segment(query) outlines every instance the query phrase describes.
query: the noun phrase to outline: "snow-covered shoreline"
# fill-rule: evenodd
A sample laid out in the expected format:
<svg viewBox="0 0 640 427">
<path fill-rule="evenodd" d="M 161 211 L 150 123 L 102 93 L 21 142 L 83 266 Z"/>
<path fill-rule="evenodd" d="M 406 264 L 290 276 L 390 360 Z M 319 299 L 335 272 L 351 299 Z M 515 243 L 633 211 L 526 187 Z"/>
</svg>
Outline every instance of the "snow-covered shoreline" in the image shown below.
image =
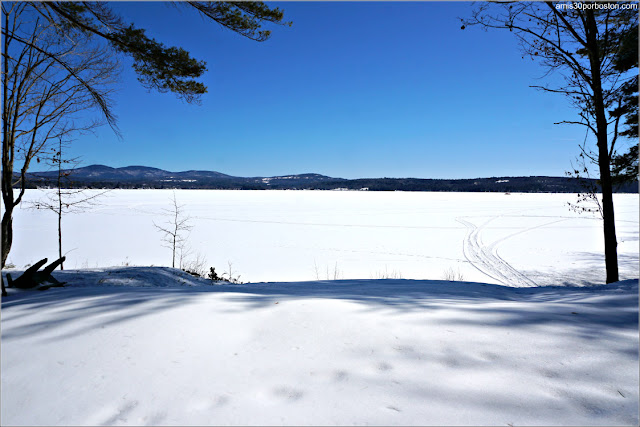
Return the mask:
<svg viewBox="0 0 640 427">
<path fill-rule="evenodd" d="M 631 280 L 595 287 L 548 287 L 518 288 L 482 283 L 408 280 L 354 280 L 228 285 L 212 285 L 171 268 L 120 267 L 107 269 L 75 270 L 53 273 L 68 285 L 41 292 L 12 290 L 2 302 L 2 425 L 574 425 L 638 425 L 638 280 Z"/>
</svg>

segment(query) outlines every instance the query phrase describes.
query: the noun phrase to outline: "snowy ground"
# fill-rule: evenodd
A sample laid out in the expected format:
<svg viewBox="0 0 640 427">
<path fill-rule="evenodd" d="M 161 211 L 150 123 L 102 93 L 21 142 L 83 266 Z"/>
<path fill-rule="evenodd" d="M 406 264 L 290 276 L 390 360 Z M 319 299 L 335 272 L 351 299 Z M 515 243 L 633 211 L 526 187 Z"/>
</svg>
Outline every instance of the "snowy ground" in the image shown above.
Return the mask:
<svg viewBox="0 0 640 427">
<path fill-rule="evenodd" d="M 435 193 L 416 192 L 312 191 L 235 191 L 177 190 L 176 197 L 193 226 L 188 242 L 192 250 L 192 258 L 200 252 L 219 273 L 226 271 L 229 262 L 242 281 L 300 281 L 332 279 L 375 279 L 380 278 L 443 279 L 446 271 L 462 274 L 464 280 L 518 286 L 604 283 L 602 222 L 593 215 L 573 213 L 566 204 L 577 200 L 574 194 Z M 162 246 L 161 236 L 153 226 L 165 222 L 161 211 L 170 207 L 171 190 L 115 190 L 100 200 L 102 204 L 85 213 L 67 215 L 64 220 L 64 251 L 67 255 L 67 268 L 105 267 L 127 265 L 150 266 L 171 266 L 171 251 Z M 9 260 L 19 268 L 45 257 L 54 258 L 57 253 L 57 219 L 52 212 L 21 208 L 14 216 L 14 244 Z M 638 279 L 639 195 L 615 194 L 615 202 L 621 279 Z M 27 191 L 23 207 L 43 195 L 41 191 Z"/>
<path fill-rule="evenodd" d="M 638 195 L 615 196 L 622 278 L 634 278 L 602 287 L 600 221 L 568 212 L 565 206 L 571 195 L 539 195 L 330 192 L 176 192 L 195 222 L 191 240 L 216 267 L 230 259 L 245 279 L 279 281 L 218 286 L 167 267 L 130 267 L 121 263 L 166 265 L 167 253 L 153 227 L 172 192 L 116 191 L 97 210 L 65 219 L 69 256 L 67 267 L 94 267 L 53 273 L 68 285 L 43 291 L 9 289 L 10 295 L 2 300 L 1 392 L 0 424 L 9 425 L 638 425 Z M 11 255 L 18 268 L 45 256 L 55 258 L 55 217 L 48 212 L 21 211 L 16 214 L 16 251 Z M 439 280 L 447 268 L 464 275 L 464 283 Z M 337 264 L 345 280 L 287 281 L 334 277 Z M 401 275 L 405 278 L 373 279 Z"/>
<path fill-rule="evenodd" d="M 525 425 L 638 425 L 638 281 L 632 280 L 602 287 L 514 288 L 490 284 L 402 280 L 355 280 L 213 286 L 169 268 L 122 267 L 113 269 L 58 272 L 55 276 L 69 283 L 67 287 L 40 291 L 13 292 L 2 302 L 2 425 Z"/>
</svg>

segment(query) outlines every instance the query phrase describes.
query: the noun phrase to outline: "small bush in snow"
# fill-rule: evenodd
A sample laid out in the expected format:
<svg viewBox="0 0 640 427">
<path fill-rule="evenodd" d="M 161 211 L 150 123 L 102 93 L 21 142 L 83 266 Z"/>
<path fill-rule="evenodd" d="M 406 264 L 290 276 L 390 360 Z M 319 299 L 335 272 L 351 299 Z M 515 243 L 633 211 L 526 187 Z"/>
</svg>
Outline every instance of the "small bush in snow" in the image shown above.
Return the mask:
<svg viewBox="0 0 640 427">
<path fill-rule="evenodd" d="M 210 267 L 207 277 L 209 279 L 213 282 L 217 282 L 222 281 L 234 284 L 243 284 L 240 280 L 240 275 L 233 277 L 232 265 L 233 264 L 229 263 L 229 271 L 220 275 L 216 272 L 214 267 Z"/>
<path fill-rule="evenodd" d="M 371 275 L 372 280 L 373 279 L 403 279 L 403 277 L 402 273 L 398 270 L 388 270 L 387 266 L 385 264 L 385 269 L 383 270 L 378 271 Z"/>
<path fill-rule="evenodd" d="M 443 279 L 447 281 L 463 281 L 464 277 L 461 272 L 450 267 L 446 270 L 445 271 L 443 275 Z"/>
<path fill-rule="evenodd" d="M 222 281 L 223 279 L 222 277 L 217 274 L 214 267 L 210 267 L 209 272 L 207 278 L 211 280 L 212 281 Z"/>
<path fill-rule="evenodd" d="M 203 277 L 199 272 L 183 268 L 182 271 L 183 271 L 193 276 L 198 277 Z"/>
<path fill-rule="evenodd" d="M 180 268 L 184 271 L 194 276 L 201 277 L 205 277 L 206 273 L 206 269 L 205 265 L 206 261 L 206 257 L 200 253 L 197 253 L 195 259 L 190 259 L 186 261 L 180 260 Z"/>
</svg>

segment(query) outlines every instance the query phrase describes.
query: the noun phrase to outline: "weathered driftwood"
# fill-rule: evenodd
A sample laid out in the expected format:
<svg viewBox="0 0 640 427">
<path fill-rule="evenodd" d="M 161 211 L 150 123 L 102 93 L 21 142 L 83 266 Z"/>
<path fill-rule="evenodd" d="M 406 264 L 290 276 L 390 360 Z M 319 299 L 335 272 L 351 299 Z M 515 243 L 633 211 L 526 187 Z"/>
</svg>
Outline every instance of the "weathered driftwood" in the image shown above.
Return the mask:
<svg viewBox="0 0 640 427">
<path fill-rule="evenodd" d="M 29 289 L 38 287 L 38 289 L 43 290 L 53 287 L 60 287 L 64 285 L 52 276 L 51 273 L 65 260 L 64 256 L 50 264 L 40 272 L 38 269 L 47 262 L 47 258 L 40 260 L 32 266 L 25 270 L 23 274 L 14 281 L 9 273 L 7 275 L 8 287 L 13 287 L 21 289 Z M 46 282 L 51 285 L 39 286 Z"/>
</svg>

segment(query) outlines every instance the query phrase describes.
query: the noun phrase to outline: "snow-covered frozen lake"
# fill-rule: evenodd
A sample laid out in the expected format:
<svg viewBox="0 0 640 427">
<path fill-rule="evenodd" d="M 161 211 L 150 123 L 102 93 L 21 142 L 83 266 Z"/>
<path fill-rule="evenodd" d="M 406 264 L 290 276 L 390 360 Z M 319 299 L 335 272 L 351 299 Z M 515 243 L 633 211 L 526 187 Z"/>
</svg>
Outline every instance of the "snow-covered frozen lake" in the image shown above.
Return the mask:
<svg viewBox="0 0 640 427">
<path fill-rule="evenodd" d="M 604 284 L 601 223 L 597 218 L 571 213 L 566 206 L 576 195 L 557 194 L 395 193 L 288 191 L 175 191 L 192 223 L 190 245 L 220 271 L 229 260 L 243 281 L 271 281 L 275 283 L 216 284 L 176 269 L 127 266 L 168 265 L 171 258 L 152 222 L 163 222 L 162 209 L 170 208 L 172 191 L 113 191 L 93 210 L 64 218 L 67 271 L 53 273 L 66 286 L 42 292 L 12 288 L 2 302 L 2 319 L 0 424 L 14 425 L 638 425 L 638 280 L 628 280 L 601 286 L 530 287 L 537 285 Z M 50 212 L 20 209 L 15 216 L 15 245 L 10 259 L 19 268 L 42 257 L 56 258 L 56 216 Z M 638 195 L 615 195 L 621 278 L 638 277 Z M 448 270 L 454 272 L 456 282 L 441 280 Z M 40 194 L 33 190 L 26 198 L 32 200 Z"/>
<path fill-rule="evenodd" d="M 394 278 L 438 280 L 453 272 L 460 280 L 521 286 L 604 283 L 602 221 L 592 214 L 577 214 L 569 209 L 567 203 L 576 201 L 576 194 L 433 193 L 423 192 L 310 191 L 251 191 L 175 190 L 176 197 L 193 226 L 188 240 L 192 258 L 199 254 L 206 258 L 206 267 L 214 266 L 218 272 L 226 272 L 229 263 L 243 282 Z M 63 221 L 63 252 L 67 253 L 67 268 L 100 267 L 130 265 L 147 266 L 171 266 L 171 251 L 162 246 L 161 235 L 154 226 L 168 220 L 162 209 L 170 209 L 173 190 L 113 190 L 100 199 L 100 204 L 83 213 L 66 215 Z M 56 259 L 57 249 L 56 215 L 50 211 L 27 209 L 29 202 L 43 197 L 44 190 L 28 190 L 22 207 L 14 215 L 14 245 L 8 261 L 19 268 L 45 257 Z M 618 194 L 614 195 L 621 279 L 638 278 L 639 199 L 637 194 Z"/>
</svg>

